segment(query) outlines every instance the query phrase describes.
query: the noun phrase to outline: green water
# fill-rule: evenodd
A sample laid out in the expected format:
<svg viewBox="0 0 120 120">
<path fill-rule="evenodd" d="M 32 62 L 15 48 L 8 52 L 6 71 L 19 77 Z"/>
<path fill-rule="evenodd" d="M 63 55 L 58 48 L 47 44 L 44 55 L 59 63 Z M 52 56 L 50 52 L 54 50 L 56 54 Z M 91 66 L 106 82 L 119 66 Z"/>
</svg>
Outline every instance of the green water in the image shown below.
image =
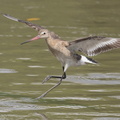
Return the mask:
<svg viewBox="0 0 120 120">
<path fill-rule="evenodd" d="M 34 99 L 39 96 L 48 89 L 54 85 L 59 80 L 51 80 L 44 84 L 41 84 L 43 79 L 48 75 L 61 75 L 62 71 L 60 63 L 56 60 L 48 50 L 44 40 L 40 40 L 24 45 L 20 45 L 21 42 L 28 40 L 37 35 L 37 32 L 23 24 L 15 22 L 5 18 L 1 14 L 0 19 L 0 120 L 58 120 L 56 119 L 65 120 L 120 120 L 120 53 L 119 55 L 120 49 L 114 50 L 94 57 L 92 58 L 99 62 L 99 65 L 89 65 L 78 67 L 72 67 L 68 69 L 67 73 L 67 77 L 59 87 L 49 93 L 47 96 L 40 100 Z M 120 38 L 120 0 L 60 0 L 24 0 L 19 1 L 15 0 L 0 0 L 1 3 L 0 8 L 0 13 L 6 13 L 11 15 L 25 20 L 29 18 L 40 18 L 40 21 L 32 21 L 33 23 L 42 25 L 59 35 L 62 39 L 67 40 L 73 40 L 78 38 L 92 35 L 96 35 Z"/>
</svg>

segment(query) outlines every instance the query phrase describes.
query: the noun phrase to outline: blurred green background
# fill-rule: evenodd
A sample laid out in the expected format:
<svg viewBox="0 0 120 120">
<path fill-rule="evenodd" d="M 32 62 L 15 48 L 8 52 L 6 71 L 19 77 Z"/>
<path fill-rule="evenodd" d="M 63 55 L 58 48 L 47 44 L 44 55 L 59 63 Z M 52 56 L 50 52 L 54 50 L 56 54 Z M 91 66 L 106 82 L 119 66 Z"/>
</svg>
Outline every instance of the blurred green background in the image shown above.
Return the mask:
<svg viewBox="0 0 120 120">
<path fill-rule="evenodd" d="M 7 19 L 1 15 L 0 18 L 0 98 L 0 120 L 28 120 L 26 119 L 44 120 L 51 119 L 49 120 L 66 119 L 73 120 L 77 119 L 82 120 L 86 119 L 89 120 L 118 120 L 120 117 L 119 110 L 120 112 L 120 97 L 119 93 L 120 89 L 120 49 L 114 50 L 94 57 L 92 58 L 99 62 L 99 66 L 93 65 L 89 65 L 77 67 L 72 67 L 68 69 L 67 74 L 67 78 L 59 87 L 52 91 L 44 98 L 40 100 L 33 99 L 39 96 L 48 89 L 55 84 L 59 80 L 51 80 L 43 85 L 41 83 L 44 78 L 48 75 L 62 75 L 62 69 L 60 64 L 48 50 L 45 42 L 43 39 L 24 45 L 20 45 L 20 43 L 30 39 L 37 35 L 37 32 L 22 23 L 18 23 L 14 21 Z M 96 35 L 119 38 L 120 36 L 120 0 L 51 0 L 20 0 L 22 1 L 14 0 L 0 0 L 0 13 L 6 13 L 10 15 L 21 19 L 26 20 L 30 18 L 38 18 L 41 20 L 31 21 L 32 22 L 43 26 L 59 35 L 63 40 L 72 40 L 76 39 L 80 37 L 84 37 L 92 35 Z"/>
</svg>

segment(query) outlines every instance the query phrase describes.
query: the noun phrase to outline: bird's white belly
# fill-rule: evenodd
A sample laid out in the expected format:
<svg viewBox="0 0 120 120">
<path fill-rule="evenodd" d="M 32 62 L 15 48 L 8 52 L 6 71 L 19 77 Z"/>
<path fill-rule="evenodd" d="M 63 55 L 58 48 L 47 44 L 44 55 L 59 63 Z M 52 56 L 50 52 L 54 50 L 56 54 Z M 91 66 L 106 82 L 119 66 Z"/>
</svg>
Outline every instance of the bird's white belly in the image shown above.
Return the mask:
<svg viewBox="0 0 120 120">
<path fill-rule="evenodd" d="M 79 62 L 73 59 L 71 55 L 71 57 L 66 57 L 66 56 L 62 54 L 58 56 L 55 57 L 58 59 L 58 62 L 59 60 L 64 67 L 67 63 L 68 66 L 76 66 L 80 65 Z"/>
<path fill-rule="evenodd" d="M 62 54 L 56 55 L 56 57 L 58 60 L 59 61 L 60 61 L 63 66 L 64 66 L 67 60 L 67 57 L 61 53 Z"/>
<path fill-rule="evenodd" d="M 57 56 L 57 59 L 61 62 L 63 66 L 67 64 L 69 66 L 78 66 L 85 65 L 87 63 L 95 64 L 95 63 L 91 61 L 84 56 L 81 55 L 81 59 L 80 60 L 76 60 L 72 57 L 67 57 L 63 55 L 59 55 L 61 56 Z"/>
</svg>

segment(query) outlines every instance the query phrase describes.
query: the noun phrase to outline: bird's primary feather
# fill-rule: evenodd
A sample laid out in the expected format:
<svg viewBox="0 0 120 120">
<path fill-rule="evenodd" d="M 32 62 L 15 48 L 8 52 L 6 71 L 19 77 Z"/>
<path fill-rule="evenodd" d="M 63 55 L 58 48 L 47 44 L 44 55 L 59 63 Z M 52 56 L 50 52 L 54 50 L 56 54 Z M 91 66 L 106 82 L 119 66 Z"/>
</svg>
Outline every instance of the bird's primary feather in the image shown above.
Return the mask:
<svg viewBox="0 0 120 120">
<path fill-rule="evenodd" d="M 3 16 L 14 21 L 15 21 L 19 22 L 24 23 L 30 27 L 38 31 L 42 29 L 44 29 L 44 27 L 34 24 L 30 22 L 18 19 L 7 14 L 3 14 Z"/>
<path fill-rule="evenodd" d="M 108 51 L 112 49 L 119 48 L 120 46 L 120 38 L 110 38 L 98 36 L 90 36 L 92 37 L 81 38 L 77 40 L 71 41 L 69 42 L 69 46 L 67 47 L 70 51 L 77 52 L 75 51 L 80 51 L 88 55 L 89 56 L 93 56 L 101 53 L 104 52 Z"/>
</svg>

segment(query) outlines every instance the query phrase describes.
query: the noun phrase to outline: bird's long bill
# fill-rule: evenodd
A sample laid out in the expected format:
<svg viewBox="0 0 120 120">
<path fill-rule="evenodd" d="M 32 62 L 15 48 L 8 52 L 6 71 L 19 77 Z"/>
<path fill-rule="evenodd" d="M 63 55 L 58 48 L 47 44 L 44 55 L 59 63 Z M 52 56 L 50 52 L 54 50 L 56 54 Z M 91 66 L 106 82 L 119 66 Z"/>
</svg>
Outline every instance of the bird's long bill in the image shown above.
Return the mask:
<svg viewBox="0 0 120 120">
<path fill-rule="evenodd" d="M 40 36 L 39 35 L 35 37 L 22 43 L 20 44 L 22 45 L 29 42 L 39 39 L 40 39 Z"/>
</svg>

